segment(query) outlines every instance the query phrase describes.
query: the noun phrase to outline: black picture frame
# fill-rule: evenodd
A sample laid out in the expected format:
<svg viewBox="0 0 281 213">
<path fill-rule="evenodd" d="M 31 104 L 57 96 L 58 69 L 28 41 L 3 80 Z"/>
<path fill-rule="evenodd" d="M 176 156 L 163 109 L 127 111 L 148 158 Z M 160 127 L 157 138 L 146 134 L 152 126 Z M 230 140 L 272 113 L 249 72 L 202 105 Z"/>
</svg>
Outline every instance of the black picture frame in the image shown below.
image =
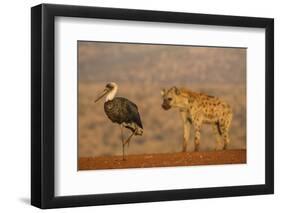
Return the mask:
<svg viewBox="0 0 281 213">
<path fill-rule="evenodd" d="M 274 19 L 265 18 L 200 14 L 157 11 L 122 9 L 95 7 L 42 4 L 31 8 L 31 204 L 42 209 L 51 208 L 70 207 L 113 204 L 166 201 L 175 200 L 237 196 L 268 194 L 274 193 Z M 54 194 L 55 184 L 54 180 L 55 176 L 54 165 L 55 108 L 54 61 L 55 57 L 54 50 L 54 21 L 57 16 L 69 17 L 92 18 L 154 22 L 191 24 L 244 27 L 257 28 L 264 28 L 266 33 L 265 63 L 265 88 L 266 92 L 265 129 L 265 184 L 257 185 L 235 186 L 231 186 L 208 188 L 167 190 L 123 193 L 101 194 L 84 195 L 62 196 L 56 197 Z"/>
</svg>

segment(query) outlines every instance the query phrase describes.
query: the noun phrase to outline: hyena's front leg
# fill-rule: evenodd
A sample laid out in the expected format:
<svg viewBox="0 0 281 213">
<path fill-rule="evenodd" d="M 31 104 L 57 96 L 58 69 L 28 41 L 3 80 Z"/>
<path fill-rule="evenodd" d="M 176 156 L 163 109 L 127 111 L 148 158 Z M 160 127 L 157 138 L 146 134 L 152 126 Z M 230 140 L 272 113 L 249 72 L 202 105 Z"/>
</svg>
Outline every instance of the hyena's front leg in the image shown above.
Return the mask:
<svg viewBox="0 0 281 213">
<path fill-rule="evenodd" d="M 189 139 L 190 133 L 191 123 L 189 118 L 188 120 L 188 113 L 185 111 L 180 111 L 182 119 L 183 125 L 183 143 L 182 152 L 186 152 L 187 146 Z"/>
<path fill-rule="evenodd" d="M 224 119 L 225 120 L 220 121 L 220 123 L 219 127 L 221 131 L 222 136 L 224 140 L 224 144 L 223 148 L 224 150 L 227 149 L 230 142 L 229 131 L 232 119 L 232 114 L 228 114 L 230 115 Z"/>
</svg>

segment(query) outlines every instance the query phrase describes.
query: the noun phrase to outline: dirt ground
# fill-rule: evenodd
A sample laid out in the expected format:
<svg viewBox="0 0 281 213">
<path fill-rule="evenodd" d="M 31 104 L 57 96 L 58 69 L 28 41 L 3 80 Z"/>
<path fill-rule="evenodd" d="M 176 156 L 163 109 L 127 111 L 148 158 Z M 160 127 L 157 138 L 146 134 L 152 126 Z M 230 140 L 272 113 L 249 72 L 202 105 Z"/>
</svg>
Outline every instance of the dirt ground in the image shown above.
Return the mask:
<svg viewBox="0 0 281 213">
<path fill-rule="evenodd" d="M 126 156 L 126 160 L 122 160 L 122 156 L 102 157 L 83 157 L 79 158 L 79 164 L 78 166 L 79 170 L 86 170 L 109 169 L 134 168 L 162 167 L 183 166 L 206 165 L 231 164 L 239 164 L 246 163 L 246 150 L 242 149 L 237 150 L 216 151 L 206 152 L 186 152 L 162 154 L 152 154 L 132 155 Z"/>
</svg>

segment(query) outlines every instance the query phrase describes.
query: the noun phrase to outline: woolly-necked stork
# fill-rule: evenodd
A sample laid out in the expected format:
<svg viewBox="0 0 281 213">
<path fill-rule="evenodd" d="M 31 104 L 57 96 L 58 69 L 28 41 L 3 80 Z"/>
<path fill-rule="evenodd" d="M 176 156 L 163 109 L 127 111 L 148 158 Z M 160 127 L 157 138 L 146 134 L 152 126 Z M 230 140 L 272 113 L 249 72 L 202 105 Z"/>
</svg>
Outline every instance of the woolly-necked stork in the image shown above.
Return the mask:
<svg viewBox="0 0 281 213">
<path fill-rule="evenodd" d="M 118 85 L 113 82 L 111 82 L 106 84 L 105 88 L 95 101 L 96 102 L 98 101 L 106 95 L 106 99 L 104 105 L 104 110 L 109 119 L 114 123 L 118 123 L 120 126 L 121 130 L 122 148 L 123 156 L 123 160 L 125 160 L 124 154 L 124 150 L 126 143 L 129 146 L 130 141 L 133 135 L 142 135 L 143 133 L 143 128 L 137 105 L 129 100 L 125 98 L 121 97 L 115 97 L 118 89 Z M 123 127 L 127 128 L 127 129 L 131 130 L 132 134 L 125 140 L 124 141 L 123 131 Z"/>
</svg>

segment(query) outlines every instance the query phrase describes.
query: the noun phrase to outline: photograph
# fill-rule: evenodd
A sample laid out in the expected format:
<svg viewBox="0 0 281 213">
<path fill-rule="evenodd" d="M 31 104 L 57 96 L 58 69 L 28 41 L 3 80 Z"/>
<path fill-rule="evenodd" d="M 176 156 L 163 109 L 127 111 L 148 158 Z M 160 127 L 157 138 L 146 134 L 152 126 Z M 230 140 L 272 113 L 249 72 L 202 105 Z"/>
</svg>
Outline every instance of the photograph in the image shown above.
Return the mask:
<svg viewBox="0 0 281 213">
<path fill-rule="evenodd" d="M 240 164 L 246 164 L 247 137 L 246 132 L 247 103 L 246 90 L 246 74 L 247 48 L 228 47 L 197 46 L 164 44 L 126 43 L 79 40 L 77 44 L 78 99 L 78 140 L 78 170 L 118 169 L 133 168 L 165 167 L 211 165 Z"/>
</svg>

